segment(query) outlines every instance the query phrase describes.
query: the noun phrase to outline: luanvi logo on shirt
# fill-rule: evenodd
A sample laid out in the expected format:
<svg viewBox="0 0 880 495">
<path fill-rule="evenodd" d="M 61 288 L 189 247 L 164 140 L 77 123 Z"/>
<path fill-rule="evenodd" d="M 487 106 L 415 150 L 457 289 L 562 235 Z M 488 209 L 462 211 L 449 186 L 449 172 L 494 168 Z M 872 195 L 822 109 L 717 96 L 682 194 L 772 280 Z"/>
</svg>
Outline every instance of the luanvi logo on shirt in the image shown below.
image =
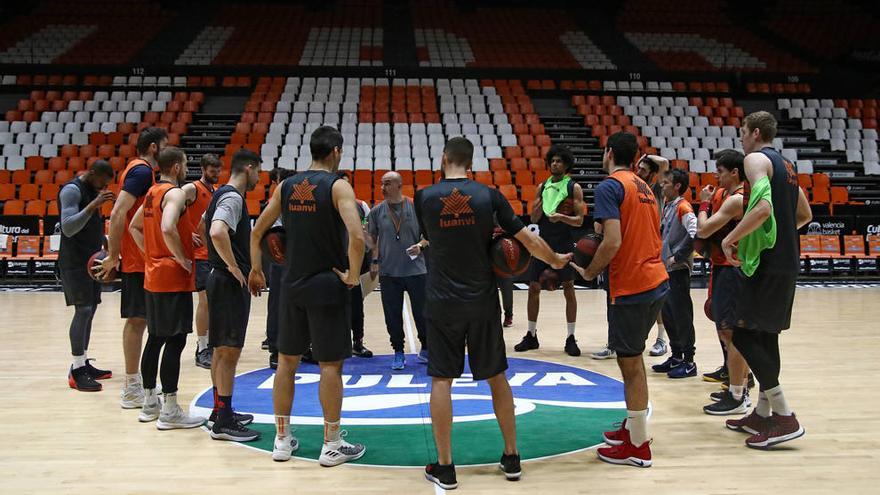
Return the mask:
<svg viewBox="0 0 880 495">
<path fill-rule="evenodd" d="M 650 188 L 645 182 L 638 178 L 634 178 L 633 181 L 637 189 L 638 193 L 638 198 L 641 203 L 648 204 L 656 204 L 656 201 L 654 197 L 653 193 Z"/>
<path fill-rule="evenodd" d="M 518 446 L 523 459 L 546 458 L 580 451 L 602 444 L 602 432 L 626 416 L 622 382 L 603 375 L 568 365 L 522 358 L 509 358 L 506 374 L 513 392 L 518 436 Z M 432 382 L 425 365 L 416 364 L 415 354 L 407 357 L 408 367 L 403 371 L 390 371 L 393 355 L 383 355 L 368 359 L 353 358 L 345 361 L 343 381 L 342 427 L 349 432 L 348 440 L 367 445 L 367 453 L 356 464 L 396 467 L 422 467 L 435 459 L 429 404 Z M 496 464 L 504 446 L 493 411 L 491 391 L 486 381 L 474 381 L 467 366 L 463 375 L 452 383 L 454 422 L 452 439 L 456 465 Z M 319 458 L 323 432 L 323 418 L 318 396 L 320 373 L 317 365 L 301 364 L 294 378 L 296 386 L 291 426 L 300 443 L 297 457 L 314 460 Z M 252 414 L 256 417 L 251 427 L 263 433 L 261 439 L 243 445 L 271 453 L 275 431 L 272 393 L 275 371 L 265 368 L 241 374 L 234 379 L 234 406 L 237 412 Z M 190 408 L 191 412 L 207 416 L 213 405 L 213 390 L 209 388 L 196 397 Z"/>
<path fill-rule="evenodd" d="M 306 178 L 303 182 L 293 185 L 293 191 L 288 202 L 288 207 L 289 211 L 311 213 L 316 211 L 316 202 L 314 197 L 313 190 L 318 186 L 311 184 Z"/>
<path fill-rule="evenodd" d="M 462 194 L 457 188 L 454 188 L 450 195 L 439 199 L 443 202 L 443 207 L 440 214 L 440 227 L 445 228 L 472 225 L 476 223 L 472 208 L 469 203 L 471 196 Z"/>
</svg>

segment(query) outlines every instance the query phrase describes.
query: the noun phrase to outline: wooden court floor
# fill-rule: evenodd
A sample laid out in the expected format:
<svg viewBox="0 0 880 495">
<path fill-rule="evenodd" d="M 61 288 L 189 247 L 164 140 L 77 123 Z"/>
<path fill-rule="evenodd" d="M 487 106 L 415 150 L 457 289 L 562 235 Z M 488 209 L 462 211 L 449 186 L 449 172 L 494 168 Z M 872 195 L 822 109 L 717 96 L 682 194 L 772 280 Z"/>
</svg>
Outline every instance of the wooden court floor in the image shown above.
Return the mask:
<svg viewBox="0 0 880 495">
<path fill-rule="evenodd" d="M 458 468 L 459 493 L 578 493 L 773 494 L 880 493 L 880 419 L 880 401 L 875 381 L 880 375 L 880 289 L 799 288 L 792 328 L 781 339 L 783 358 L 782 384 L 807 433 L 804 437 L 769 453 L 744 448 L 744 435 L 724 429 L 721 418 L 704 415 L 700 408 L 717 386 L 695 378 L 678 381 L 648 376 L 654 413 L 652 424 L 654 466 L 648 469 L 607 465 L 597 460 L 594 450 L 525 463 L 521 482 L 507 483 L 494 467 Z M 67 330 L 71 315 L 60 293 L 2 293 L 0 304 L 0 494 L 48 493 L 83 494 L 168 494 L 371 493 L 428 494 L 435 491 L 418 470 L 349 466 L 322 468 L 315 463 L 295 459 L 286 463 L 273 463 L 267 454 L 212 440 L 200 429 L 159 433 L 153 424 L 139 424 L 136 411 L 119 409 L 118 395 L 123 375 L 118 294 L 106 294 L 94 321 L 90 357 L 98 358 L 97 366 L 115 371 L 102 393 L 87 394 L 68 389 L 66 375 L 70 361 Z M 605 342 L 604 294 L 598 291 L 580 291 L 577 338 L 585 355 L 575 359 L 562 353 L 565 333 L 562 293 L 544 293 L 539 327 L 541 350 L 529 352 L 527 357 L 573 365 L 620 378 L 614 361 L 592 361 L 586 354 Z M 697 363 L 701 372 L 714 370 L 722 358 L 712 325 L 701 315 L 706 290 L 694 290 L 697 337 Z M 238 372 L 266 366 L 266 353 L 258 347 L 263 337 L 266 308 L 266 297 L 254 301 L 248 340 Z M 211 383 L 208 372 L 192 365 L 195 340 L 192 336 L 184 353 L 179 400 L 184 405 Z M 378 353 L 390 353 L 379 300 L 374 294 L 366 300 L 367 344 Z M 509 353 L 525 331 L 525 291 L 515 291 L 515 327 L 506 331 Z M 647 365 L 659 361 L 646 356 Z"/>
</svg>

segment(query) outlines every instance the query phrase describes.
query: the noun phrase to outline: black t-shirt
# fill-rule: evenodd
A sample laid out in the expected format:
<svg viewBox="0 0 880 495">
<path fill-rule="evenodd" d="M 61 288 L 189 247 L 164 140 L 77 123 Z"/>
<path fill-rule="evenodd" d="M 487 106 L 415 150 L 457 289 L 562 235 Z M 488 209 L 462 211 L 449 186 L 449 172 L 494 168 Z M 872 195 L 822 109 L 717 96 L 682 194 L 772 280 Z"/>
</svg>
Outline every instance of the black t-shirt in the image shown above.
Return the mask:
<svg viewBox="0 0 880 495">
<path fill-rule="evenodd" d="M 773 175 L 771 179 L 771 193 L 773 205 L 773 213 L 777 226 L 777 234 L 775 246 L 762 252 L 758 270 L 764 272 L 798 275 L 800 267 L 800 249 L 796 221 L 797 204 L 799 199 L 797 174 L 793 165 L 781 155 L 779 151 L 768 147 L 759 151 L 770 159 L 773 169 Z"/>
<path fill-rule="evenodd" d="M 286 234 L 286 264 L 282 281 L 290 288 L 289 293 L 297 305 L 305 306 L 342 303 L 348 288 L 342 283 L 332 269 L 336 268 L 343 271 L 348 268 L 347 245 L 347 231 L 340 215 L 333 204 L 332 193 L 333 184 L 339 179 L 337 175 L 329 172 L 316 170 L 299 173 L 285 180 L 281 185 L 281 218 Z"/>
<path fill-rule="evenodd" d="M 250 220 L 245 207 L 245 199 L 242 195 L 241 206 L 242 210 L 239 216 L 239 221 L 234 227 L 234 232 L 230 232 L 230 242 L 234 257 L 241 272 L 247 274 L 250 270 L 250 245 L 251 229 Z M 210 226 L 213 220 L 218 201 L 228 192 L 233 192 L 241 196 L 240 192 L 233 186 L 226 184 L 215 191 L 205 213 L 205 220 L 206 230 L 210 233 Z M 226 263 L 216 250 L 211 236 L 207 235 L 205 240 L 208 251 L 208 260 L 213 269 L 227 271 Z"/>
<path fill-rule="evenodd" d="M 86 270 L 87 261 L 90 256 L 101 249 L 104 238 L 104 223 L 99 210 L 93 213 L 84 227 L 76 234 L 71 237 L 62 234 L 60 238 L 60 249 L 57 263 L 59 268 L 67 270 Z M 76 178 L 66 183 L 64 187 L 72 184 L 80 190 L 80 200 L 78 211 L 82 212 L 97 196 L 99 192 L 80 178 Z M 59 204 L 61 204 L 59 191 Z"/>
<path fill-rule="evenodd" d="M 525 227 L 514 213 L 508 201 L 496 190 L 467 179 L 444 179 L 439 183 L 417 192 L 414 203 L 419 224 L 423 234 L 430 242 L 430 248 L 426 250 L 430 267 L 427 274 L 426 298 L 428 315 L 438 318 L 453 316 L 457 318 L 482 317 L 497 309 L 498 303 L 495 280 L 491 267 L 489 252 L 496 218 L 499 226 L 510 234 L 515 234 Z"/>
</svg>

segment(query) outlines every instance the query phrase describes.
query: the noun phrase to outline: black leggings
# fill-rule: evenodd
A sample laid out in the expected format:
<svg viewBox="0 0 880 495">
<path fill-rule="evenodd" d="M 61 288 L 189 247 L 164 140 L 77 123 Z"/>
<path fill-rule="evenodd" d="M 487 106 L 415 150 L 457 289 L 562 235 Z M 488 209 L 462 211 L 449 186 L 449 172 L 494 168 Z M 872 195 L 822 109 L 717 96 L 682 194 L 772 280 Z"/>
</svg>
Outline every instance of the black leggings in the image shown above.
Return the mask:
<svg viewBox="0 0 880 495">
<path fill-rule="evenodd" d="M 737 350 L 741 353 L 760 384 L 760 390 L 764 391 L 774 388 L 779 385 L 779 378 L 781 363 L 778 340 L 780 334 L 776 333 L 752 330 L 736 327 L 733 333 L 733 343 Z"/>
<path fill-rule="evenodd" d="M 74 315 L 69 328 L 69 336 L 71 348 L 71 352 L 73 356 L 82 356 L 89 345 L 92 322 L 97 306 L 95 305 L 76 305 Z"/>
<path fill-rule="evenodd" d="M 143 385 L 145 389 L 152 389 L 156 388 L 157 371 L 159 371 L 159 365 L 160 353 L 163 347 L 160 375 L 163 393 L 177 393 L 180 370 L 180 358 L 186 344 L 186 334 L 180 334 L 170 337 L 161 337 L 149 335 L 142 355 L 141 366 L 141 372 L 143 379 Z"/>
</svg>

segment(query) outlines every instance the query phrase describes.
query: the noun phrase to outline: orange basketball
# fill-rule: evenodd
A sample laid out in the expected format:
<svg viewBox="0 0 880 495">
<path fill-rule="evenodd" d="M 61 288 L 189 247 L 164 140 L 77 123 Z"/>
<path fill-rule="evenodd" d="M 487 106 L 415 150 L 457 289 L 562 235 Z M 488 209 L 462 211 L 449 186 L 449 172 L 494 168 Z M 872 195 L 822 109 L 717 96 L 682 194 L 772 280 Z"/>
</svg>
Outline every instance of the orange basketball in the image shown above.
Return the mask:
<svg viewBox="0 0 880 495">
<path fill-rule="evenodd" d="M 490 256 L 493 272 L 500 277 L 512 277 L 520 275 L 525 272 L 529 265 L 530 255 L 522 243 L 513 237 L 499 236 L 493 242 L 490 249 Z"/>
<path fill-rule="evenodd" d="M 285 264 L 286 240 L 286 234 L 284 228 L 280 226 L 276 226 L 269 229 L 263 237 L 261 243 L 263 254 L 269 257 L 276 264 Z"/>
<path fill-rule="evenodd" d="M 115 268 L 110 271 L 106 279 L 102 279 L 98 278 L 97 274 L 101 267 L 101 264 L 108 254 L 105 250 L 102 249 L 90 256 L 87 262 L 87 272 L 92 279 L 98 282 L 106 283 L 117 279 L 118 275 L 117 269 Z"/>
<path fill-rule="evenodd" d="M 707 299 L 704 304 L 704 312 L 706 316 L 709 320 L 714 322 L 711 305 L 711 299 Z"/>
<path fill-rule="evenodd" d="M 559 277 L 558 273 L 554 270 L 550 268 L 546 268 L 541 274 L 540 273 L 538 282 L 543 290 L 552 291 L 556 290 L 560 284 Z"/>
<path fill-rule="evenodd" d="M 567 198 L 560 203 L 557 208 L 555 212 L 568 216 L 573 216 L 574 212 L 573 199 Z"/>
<path fill-rule="evenodd" d="M 592 233 L 584 236 L 576 242 L 573 254 L 574 263 L 583 268 L 587 268 L 590 264 L 603 239 L 601 234 Z"/>
</svg>

